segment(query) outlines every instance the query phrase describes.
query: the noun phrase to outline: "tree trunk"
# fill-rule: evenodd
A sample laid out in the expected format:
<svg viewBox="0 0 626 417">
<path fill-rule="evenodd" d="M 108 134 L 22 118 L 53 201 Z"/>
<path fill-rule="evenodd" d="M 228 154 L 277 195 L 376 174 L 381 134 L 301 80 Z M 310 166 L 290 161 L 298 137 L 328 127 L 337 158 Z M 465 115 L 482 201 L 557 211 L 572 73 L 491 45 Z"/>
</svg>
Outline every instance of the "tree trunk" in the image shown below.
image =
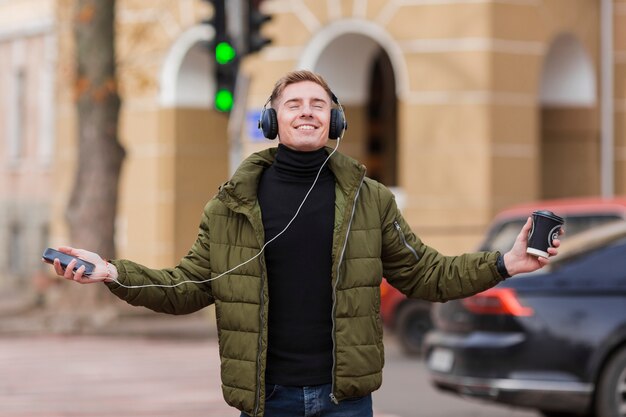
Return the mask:
<svg viewBox="0 0 626 417">
<path fill-rule="evenodd" d="M 117 91 L 115 44 L 115 0 L 76 0 L 75 7 L 74 33 L 76 49 L 76 68 L 75 95 L 78 118 L 78 153 L 77 170 L 74 185 L 66 214 L 69 226 L 72 245 L 96 252 L 105 258 L 113 258 L 115 254 L 114 234 L 120 172 L 125 153 L 118 139 L 118 120 L 121 101 Z"/>
<path fill-rule="evenodd" d="M 116 75 L 115 36 L 115 0 L 75 0 L 74 6 L 75 72 L 75 97 L 78 122 L 78 154 L 76 175 L 66 214 L 72 246 L 96 252 L 105 259 L 115 257 L 115 222 L 118 199 L 118 186 L 121 168 L 125 153 L 118 139 L 118 123 L 121 101 L 119 96 Z M 85 286 L 69 285 L 63 291 L 57 306 L 63 309 L 70 309 L 74 327 L 94 327 L 93 308 L 114 305 L 114 298 L 104 286 L 99 284 Z"/>
</svg>

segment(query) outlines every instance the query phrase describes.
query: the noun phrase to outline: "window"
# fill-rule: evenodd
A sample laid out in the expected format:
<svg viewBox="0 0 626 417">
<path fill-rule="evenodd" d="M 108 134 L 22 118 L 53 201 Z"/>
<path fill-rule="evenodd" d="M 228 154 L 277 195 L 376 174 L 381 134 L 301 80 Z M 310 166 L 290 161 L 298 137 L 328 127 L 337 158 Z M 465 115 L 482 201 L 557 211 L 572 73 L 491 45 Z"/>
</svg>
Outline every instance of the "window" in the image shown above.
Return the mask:
<svg viewBox="0 0 626 417">
<path fill-rule="evenodd" d="M 11 162 L 16 163 L 24 156 L 25 150 L 26 116 L 26 107 L 27 103 L 26 90 L 26 72 L 22 67 L 15 72 L 12 87 L 12 92 L 9 109 L 10 114 L 9 118 L 8 153 Z"/>
</svg>

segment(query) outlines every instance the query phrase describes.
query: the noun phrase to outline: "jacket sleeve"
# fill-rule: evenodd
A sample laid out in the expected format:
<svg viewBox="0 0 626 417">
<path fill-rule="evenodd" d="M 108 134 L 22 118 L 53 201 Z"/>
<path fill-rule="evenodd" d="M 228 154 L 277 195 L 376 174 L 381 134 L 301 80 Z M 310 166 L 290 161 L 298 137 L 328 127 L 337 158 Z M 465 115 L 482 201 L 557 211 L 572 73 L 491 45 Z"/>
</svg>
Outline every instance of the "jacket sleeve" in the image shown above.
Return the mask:
<svg viewBox="0 0 626 417">
<path fill-rule="evenodd" d="M 202 281 L 211 277 L 211 270 L 209 256 L 209 240 L 208 219 L 205 211 L 199 229 L 197 239 L 188 253 L 179 263 L 176 267 L 168 269 L 151 269 L 129 260 L 119 260 L 111 261 L 116 267 L 119 273 L 118 282 L 128 286 L 153 285 L 170 285 L 181 284 L 172 288 L 155 287 L 133 288 L 129 289 L 115 282 L 106 284 L 113 294 L 135 306 L 143 306 L 155 311 L 172 314 L 188 314 L 199 310 L 213 303 L 213 299 L 210 282 L 198 283 L 180 283 L 184 281 Z"/>
<path fill-rule="evenodd" d="M 385 188 L 380 194 L 383 207 L 382 216 L 382 257 L 384 275 L 388 282 L 409 297 L 435 301 L 446 301 L 452 299 L 466 297 L 488 289 L 503 280 L 496 268 L 497 252 L 486 252 L 468 253 L 458 256 L 445 256 L 425 244 L 413 233 L 400 213 L 391 192 Z"/>
</svg>

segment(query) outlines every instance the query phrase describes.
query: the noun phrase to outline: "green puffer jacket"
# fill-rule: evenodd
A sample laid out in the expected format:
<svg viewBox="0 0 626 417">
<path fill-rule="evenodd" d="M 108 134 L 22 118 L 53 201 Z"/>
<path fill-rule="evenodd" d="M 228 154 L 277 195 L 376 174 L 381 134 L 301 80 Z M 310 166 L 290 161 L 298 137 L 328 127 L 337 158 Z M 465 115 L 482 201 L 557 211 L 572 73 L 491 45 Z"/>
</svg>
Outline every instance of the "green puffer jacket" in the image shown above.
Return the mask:
<svg viewBox="0 0 626 417">
<path fill-rule="evenodd" d="M 447 258 L 425 245 L 413 234 L 397 208 L 392 194 L 386 187 L 366 177 L 364 167 L 348 157 L 335 153 L 328 163 L 336 178 L 335 217 L 332 251 L 333 322 L 333 401 L 370 394 L 381 385 L 384 358 L 381 320 L 379 315 L 381 278 L 385 276 L 390 283 L 409 296 L 434 301 L 442 301 L 471 295 L 487 289 L 502 280 L 496 269 L 496 253 L 477 253 Z M 112 292 L 129 303 L 172 314 L 187 314 L 215 303 L 218 329 L 223 394 L 227 403 L 253 416 L 264 416 L 266 354 L 268 335 L 268 280 L 264 258 L 258 254 L 265 240 L 260 208 L 257 199 L 256 190 L 262 171 L 272 164 L 276 152 L 275 148 L 254 154 L 244 161 L 233 177 L 205 207 L 197 239 L 188 253 L 174 269 L 153 270 L 127 260 L 112 261 L 119 271 L 119 281 L 127 285 L 172 284 L 185 280 L 203 281 L 243 264 L 219 279 L 201 283 L 186 283 L 174 288 L 127 289 L 115 283 L 107 284 Z"/>
</svg>

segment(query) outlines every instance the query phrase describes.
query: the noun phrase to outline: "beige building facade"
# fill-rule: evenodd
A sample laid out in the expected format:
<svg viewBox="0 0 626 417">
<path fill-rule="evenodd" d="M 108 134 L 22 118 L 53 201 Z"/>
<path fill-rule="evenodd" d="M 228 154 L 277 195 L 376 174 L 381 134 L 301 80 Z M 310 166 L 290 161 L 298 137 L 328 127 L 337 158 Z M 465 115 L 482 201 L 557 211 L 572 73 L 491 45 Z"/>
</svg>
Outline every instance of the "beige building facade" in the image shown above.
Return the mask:
<svg viewBox="0 0 626 417">
<path fill-rule="evenodd" d="M 30 288 L 32 276 L 41 270 L 41 255 L 49 240 L 49 227 L 51 219 L 51 208 L 53 161 L 55 139 L 54 84 L 57 52 L 55 29 L 55 3 L 51 0 L 31 0 L 9 1 L 0 1 L 0 272 L 0 291 Z"/>
<path fill-rule="evenodd" d="M 123 169 L 117 230 L 119 255 L 156 267 L 173 265 L 193 243 L 203 207 L 242 159 L 254 151 L 277 144 L 260 138 L 255 123 L 276 79 L 292 69 L 309 68 L 324 75 L 344 107 L 349 128 L 338 149 L 364 162 L 371 176 L 392 187 L 408 221 L 425 242 L 448 254 L 474 249 L 490 220 L 499 209 L 514 203 L 556 197 L 599 195 L 601 190 L 600 72 L 600 0 L 552 0 L 430 1 L 408 0 L 294 1 L 264 0 L 263 10 L 274 17 L 264 30 L 273 44 L 243 61 L 239 100 L 230 117 L 212 110 L 212 69 L 206 44 L 214 34 L 200 23 L 212 11 L 200 0 L 164 0 L 157 2 L 118 0 L 118 61 L 123 103 L 119 136 L 128 153 Z M 57 80 L 56 146 L 52 212 L 52 246 L 68 242 L 63 215 L 72 184 L 76 141 L 71 69 L 72 51 L 70 1 L 61 2 L 57 11 L 59 68 Z M 626 1 L 614 0 L 614 142 L 612 146 L 614 194 L 626 194 Z"/>
</svg>

